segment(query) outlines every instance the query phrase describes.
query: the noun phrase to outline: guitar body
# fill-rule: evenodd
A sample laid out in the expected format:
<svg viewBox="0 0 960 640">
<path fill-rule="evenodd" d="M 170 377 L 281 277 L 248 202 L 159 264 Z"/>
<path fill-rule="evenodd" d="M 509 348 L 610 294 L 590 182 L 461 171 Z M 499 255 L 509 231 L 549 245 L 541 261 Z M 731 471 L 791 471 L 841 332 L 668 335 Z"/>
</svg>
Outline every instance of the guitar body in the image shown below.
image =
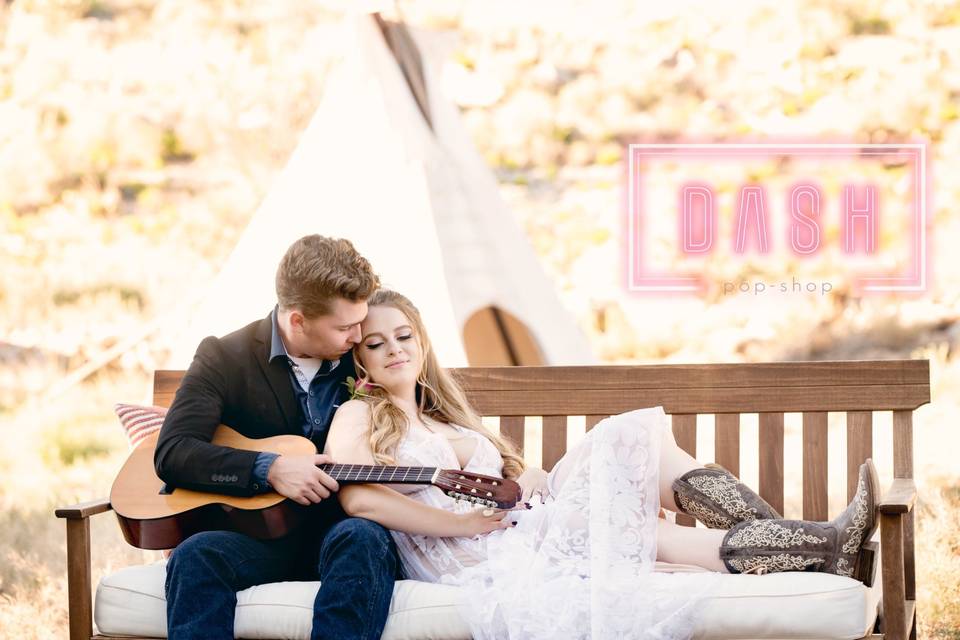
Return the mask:
<svg viewBox="0 0 960 640">
<path fill-rule="evenodd" d="M 278 538 L 290 532 L 302 519 L 302 507 L 274 492 L 247 497 L 240 497 L 175 488 L 170 492 L 166 492 L 166 484 L 156 475 L 153 458 L 159 434 L 153 434 L 134 449 L 120 471 L 111 489 L 110 500 L 126 541 L 133 546 L 144 549 L 171 549 L 194 533 L 209 530 L 234 530 L 261 539 Z M 317 453 L 310 439 L 290 434 L 261 439 L 250 439 L 221 424 L 215 433 L 211 443 L 232 448 L 289 455 L 308 455 Z"/>
</svg>

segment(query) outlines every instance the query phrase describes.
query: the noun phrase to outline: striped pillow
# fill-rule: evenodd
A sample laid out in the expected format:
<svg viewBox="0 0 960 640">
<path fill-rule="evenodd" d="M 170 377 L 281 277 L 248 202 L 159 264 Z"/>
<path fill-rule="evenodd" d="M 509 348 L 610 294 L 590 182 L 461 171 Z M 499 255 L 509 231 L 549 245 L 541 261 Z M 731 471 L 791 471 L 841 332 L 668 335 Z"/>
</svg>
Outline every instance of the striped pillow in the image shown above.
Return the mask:
<svg viewBox="0 0 960 640">
<path fill-rule="evenodd" d="M 157 432 L 161 428 L 167 409 L 163 407 L 138 405 L 118 403 L 115 407 L 115 411 L 127 436 L 131 449 L 135 448 L 141 441 L 151 434 Z"/>
</svg>

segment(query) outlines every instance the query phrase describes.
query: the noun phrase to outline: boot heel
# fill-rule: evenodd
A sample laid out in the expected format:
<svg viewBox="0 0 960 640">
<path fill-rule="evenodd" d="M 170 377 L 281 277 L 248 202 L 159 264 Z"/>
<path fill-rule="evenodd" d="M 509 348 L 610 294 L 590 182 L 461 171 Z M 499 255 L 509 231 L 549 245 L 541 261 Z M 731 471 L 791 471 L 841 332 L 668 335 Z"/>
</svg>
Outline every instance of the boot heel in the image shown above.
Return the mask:
<svg viewBox="0 0 960 640">
<path fill-rule="evenodd" d="M 871 540 L 863 544 L 854 574 L 853 578 L 860 581 L 867 587 L 872 587 L 875 580 L 879 555 L 879 546 L 877 542 Z"/>
</svg>

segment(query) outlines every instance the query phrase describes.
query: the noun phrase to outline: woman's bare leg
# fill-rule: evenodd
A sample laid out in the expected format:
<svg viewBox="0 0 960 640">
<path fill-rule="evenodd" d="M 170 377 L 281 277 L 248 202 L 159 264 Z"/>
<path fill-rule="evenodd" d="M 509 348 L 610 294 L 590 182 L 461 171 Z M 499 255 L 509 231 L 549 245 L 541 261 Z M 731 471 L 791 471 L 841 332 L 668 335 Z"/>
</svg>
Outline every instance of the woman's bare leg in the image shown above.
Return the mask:
<svg viewBox="0 0 960 640">
<path fill-rule="evenodd" d="M 661 443 L 659 477 L 659 490 L 661 507 L 676 512 L 681 511 L 675 503 L 672 487 L 673 481 L 688 471 L 703 467 L 703 465 L 683 450 L 677 445 L 670 427 L 664 429 Z"/>
<path fill-rule="evenodd" d="M 657 560 L 675 564 L 685 564 L 699 566 L 716 572 L 729 573 L 719 556 L 719 548 L 727 531 L 682 526 L 660 519 L 658 523 L 657 540 Z"/>
</svg>

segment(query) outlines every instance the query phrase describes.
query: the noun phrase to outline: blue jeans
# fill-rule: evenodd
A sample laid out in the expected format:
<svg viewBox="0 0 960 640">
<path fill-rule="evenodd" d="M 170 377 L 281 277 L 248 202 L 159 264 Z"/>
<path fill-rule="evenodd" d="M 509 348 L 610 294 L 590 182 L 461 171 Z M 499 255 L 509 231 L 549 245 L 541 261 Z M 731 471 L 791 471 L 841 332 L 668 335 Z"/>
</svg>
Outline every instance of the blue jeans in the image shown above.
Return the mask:
<svg viewBox="0 0 960 640">
<path fill-rule="evenodd" d="M 166 584 L 168 639 L 233 640 L 236 593 L 253 585 L 288 580 L 320 578 L 321 584 L 314 602 L 312 638 L 375 640 L 379 638 L 385 625 L 399 564 L 395 546 L 389 533 L 376 523 L 361 518 L 347 518 L 336 523 L 327 530 L 320 545 L 318 561 L 314 566 L 309 543 L 300 532 L 279 540 L 263 541 L 235 532 L 213 531 L 193 535 L 177 547 L 168 562 Z"/>
</svg>

